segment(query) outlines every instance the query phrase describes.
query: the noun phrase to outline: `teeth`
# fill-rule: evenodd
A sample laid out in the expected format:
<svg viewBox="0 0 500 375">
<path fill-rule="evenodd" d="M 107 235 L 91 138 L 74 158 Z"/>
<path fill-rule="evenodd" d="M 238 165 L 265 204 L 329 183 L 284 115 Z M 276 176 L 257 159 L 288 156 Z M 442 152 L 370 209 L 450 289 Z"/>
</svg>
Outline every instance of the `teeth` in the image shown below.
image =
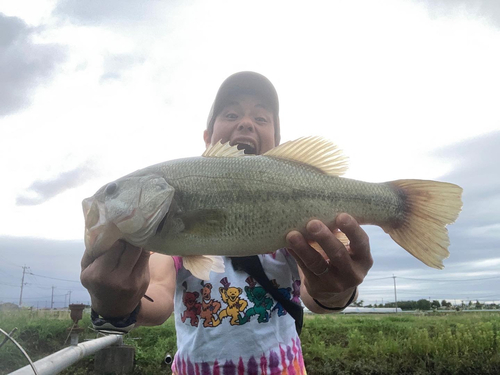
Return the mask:
<svg viewBox="0 0 500 375">
<path fill-rule="evenodd" d="M 254 148 L 255 148 L 255 145 L 253 143 L 245 142 L 238 142 L 238 144 L 242 144 L 250 146 Z"/>
</svg>

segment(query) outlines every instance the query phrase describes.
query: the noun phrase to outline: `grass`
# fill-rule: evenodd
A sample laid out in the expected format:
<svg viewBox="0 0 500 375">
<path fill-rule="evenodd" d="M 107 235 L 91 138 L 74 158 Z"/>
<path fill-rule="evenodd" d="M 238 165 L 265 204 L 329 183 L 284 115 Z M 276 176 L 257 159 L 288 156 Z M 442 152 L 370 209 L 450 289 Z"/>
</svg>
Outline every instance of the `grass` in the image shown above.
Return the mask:
<svg viewBox="0 0 500 375">
<path fill-rule="evenodd" d="M 309 374 L 381 374 L 500 374 L 500 313 L 454 313 L 447 315 L 419 315 L 362 316 L 344 315 L 310 316 L 306 317 L 301 338 L 306 365 Z M 19 329 L 13 336 L 35 360 L 61 349 L 68 333 L 69 317 L 37 316 L 25 313 L 0 313 L 0 327 L 8 332 L 16 325 Z M 125 344 L 136 346 L 135 374 L 168 373 L 168 368 L 163 362 L 166 352 L 174 354 L 176 349 L 175 332 L 172 319 L 158 327 L 141 327 L 126 336 Z M 0 349 L 0 374 L 6 374 L 28 363 L 12 343 L 8 343 Z M 62 374 L 92 374 L 93 356 L 81 361 Z M 85 338 L 95 338 L 96 334 L 87 328 L 84 333 Z M 88 314 L 80 324 L 82 328 L 90 324 Z"/>
</svg>

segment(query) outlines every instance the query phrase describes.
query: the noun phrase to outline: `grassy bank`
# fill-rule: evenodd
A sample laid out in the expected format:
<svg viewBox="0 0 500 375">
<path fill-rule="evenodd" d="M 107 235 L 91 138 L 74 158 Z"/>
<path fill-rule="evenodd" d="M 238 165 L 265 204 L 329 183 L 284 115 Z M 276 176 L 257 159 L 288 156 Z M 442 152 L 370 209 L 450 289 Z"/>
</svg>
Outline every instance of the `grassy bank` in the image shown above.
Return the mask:
<svg viewBox="0 0 500 375">
<path fill-rule="evenodd" d="M 307 317 L 301 337 L 306 365 L 310 374 L 500 374 L 500 313 L 455 313 L 447 315 L 421 315 L 362 316 L 342 315 L 316 316 Z M 69 317 L 65 316 L 36 315 L 24 313 L 4 313 L 0 315 L 0 327 L 8 332 L 14 327 L 20 328 L 14 336 L 23 346 L 34 361 L 61 349 L 68 335 Z M 136 347 L 136 374 L 168 373 L 168 367 L 162 363 L 166 352 L 175 353 L 175 333 L 172 319 L 160 327 L 140 328 L 127 335 L 125 343 Z M 0 374 L 5 374 L 28 363 L 12 343 L 8 343 L 0 349 Z M 80 361 L 65 374 L 92 374 L 93 357 Z M 87 328 L 84 334 L 86 338 L 95 338 L 96 334 Z M 88 327 L 90 323 L 87 315 L 79 326 Z"/>
</svg>

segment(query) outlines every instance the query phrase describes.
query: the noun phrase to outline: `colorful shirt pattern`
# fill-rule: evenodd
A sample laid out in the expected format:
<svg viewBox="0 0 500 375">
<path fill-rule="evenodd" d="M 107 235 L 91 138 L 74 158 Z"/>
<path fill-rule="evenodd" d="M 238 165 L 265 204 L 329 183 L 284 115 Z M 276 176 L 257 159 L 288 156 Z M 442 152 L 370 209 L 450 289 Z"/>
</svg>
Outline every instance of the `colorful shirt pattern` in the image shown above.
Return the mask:
<svg viewBox="0 0 500 375">
<path fill-rule="evenodd" d="M 175 299 L 175 318 L 178 351 L 175 356 L 172 368 L 173 374 L 206 375 L 280 374 L 285 375 L 295 375 L 306 374 L 302 354 L 300 340 L 296 332 L 294 319 L 254 279 L 244 272 L 233 270 L 230 258 L 224 258 L 226 269 L 224 274 L 211 273 L 210 280 L 199 280 L 181 266 L 180 258 L 174 258 L 178 272 Z M 286 298 L 300 303 L 300 278 L 296 262 L 284 248 L 273 253 L 259 256 L 264 269 L 269 278 Z"/>
</svg>

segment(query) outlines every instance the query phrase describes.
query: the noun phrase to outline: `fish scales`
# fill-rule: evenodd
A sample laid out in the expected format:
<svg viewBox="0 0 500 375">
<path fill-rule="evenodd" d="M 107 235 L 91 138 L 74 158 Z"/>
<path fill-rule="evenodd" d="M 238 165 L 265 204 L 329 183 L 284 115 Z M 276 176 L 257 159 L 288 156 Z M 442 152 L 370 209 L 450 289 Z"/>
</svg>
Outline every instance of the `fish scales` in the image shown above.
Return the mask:
<svg viewBox="0 0 500 375">
<path fill-rule="evenodd" d="M 361 222 L 382 224 L 401 220 L 403 213 L 403 199 L 394 189 L 387 185 L 362 182 L 323 174 L 315 168 L 301 164 L 264 156 L 235 158 L 188 158 L 165 163 L 159 167 L 161 173 L 175 190 L 174 201 L 181 213 L 170 220 L 180 220 L 187 214 L 213 210 L 221 213 L 223 219 L 211 226 L 204 226 L 211 231 L 187 230 L 181 226 L 170 225 L 168 219 L 158 236 L 148 243 L 156 251 L 179 255 L 199 254 L 236 256 L 250 252 L 270 252 L 285 246 L 285 235 L 292 229 L 302 229 L 309 220 L 315 218 L 331 223 L 339 212 L 348 212 Z"/>
<path fill-rule="evenodd" d="M 243 156 L 237 148 L 219 143 L 208 148 L 202 157 L 176 160 L 155 165 L 132 173 L 104 186 L 82 202 L 85 219 L 85 245 L 98 257 L 120 239 L 152 251 L 185 257 L 184 267 L 200 278 L 206 279 L 210 271 L 223 272 L 222 259 L 208 255 L 242 256 L 271 252 L 286 245 L 285 234 L 294 229 L 304 232 L 306 224 L 313 217 L 330 225 L 341 211 L 350 214 L 361 224 L 379 225 L 397 243 L 411 254 L 430 267 L 443 268 L 442 260 L 449 256 L 448 248 L 450 243 L 446 226 L 456 220 L 462 208 L 462 190 L 459 186 L 444 182 L 421 180 L 400 180 L 383 183 L 371 183 L 338 177 L 346 171 L 346 159 L 334 144 L 317 137 L 310 137 L 284 143 L 260 156 Z"/>
</svg>

